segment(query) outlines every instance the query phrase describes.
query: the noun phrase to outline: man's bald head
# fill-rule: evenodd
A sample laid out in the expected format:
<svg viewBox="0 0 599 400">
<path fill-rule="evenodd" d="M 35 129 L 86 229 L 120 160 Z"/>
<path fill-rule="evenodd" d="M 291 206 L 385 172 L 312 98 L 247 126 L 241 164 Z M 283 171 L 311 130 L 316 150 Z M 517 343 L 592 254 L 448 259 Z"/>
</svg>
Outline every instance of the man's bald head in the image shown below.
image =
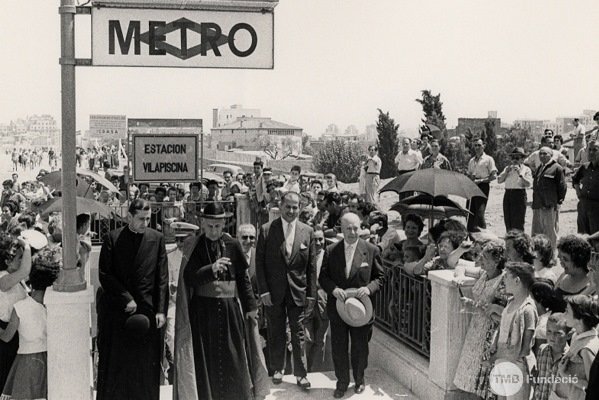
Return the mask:
<svg viewBox="0 0 599 400">
<path fill-rule="evenodd" d="M 361 222 L 359 216 L 353 213 L 347 213 L 342 216 L 341 222 L 341 230 L 343 234 L 344 239 L 347 243 L 352 244 L 358 241 Z"/>
<path fill-rule="evenodd" d="M 550 147 L 546 146 L 543 146 L 539 151 L 539 158 L 542 164 L 547 164 L 551 159 L 553 155 L 553 151 Z"/>
</svg>

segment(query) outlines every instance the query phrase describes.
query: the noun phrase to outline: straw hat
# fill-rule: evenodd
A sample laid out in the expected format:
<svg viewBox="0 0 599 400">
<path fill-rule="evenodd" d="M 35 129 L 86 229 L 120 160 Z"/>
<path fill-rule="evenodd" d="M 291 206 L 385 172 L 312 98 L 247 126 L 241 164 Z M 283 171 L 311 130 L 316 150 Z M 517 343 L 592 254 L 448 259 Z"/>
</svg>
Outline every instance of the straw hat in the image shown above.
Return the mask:
<svg viewBox="0 0 599 400">
<path fill-rule="evenodd" d="M 371 300 L 369 296 L 365 296 L 362 298 L 355 297 L 358 289 L 347 289 L 346 292 L 348 296 L 344 302 L 338 299 L 336 303 L 336 308 L 339 315 L 344 322 L 353 327 L 360 327 L 365 325 L 373 319 L 373 308 Z"/>
</svg>

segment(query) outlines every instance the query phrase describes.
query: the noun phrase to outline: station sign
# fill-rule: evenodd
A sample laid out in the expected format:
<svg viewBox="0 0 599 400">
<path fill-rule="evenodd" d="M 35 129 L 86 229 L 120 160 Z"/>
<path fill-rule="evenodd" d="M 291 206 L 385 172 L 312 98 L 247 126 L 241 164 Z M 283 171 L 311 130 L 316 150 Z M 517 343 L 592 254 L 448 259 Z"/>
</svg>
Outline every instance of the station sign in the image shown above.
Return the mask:
<svg viewBox="0 0 599 400">
<path fill-rule="evenodd" d="M 105 115 L 93 114 L 89 116 L 89 137 L 95 138 L 116 139 L 123 139 L 127 137 L 127 119 L 125 115 Z"/>
<path fill-rule="evenodd" d="M 193 182 L 198 181 L 198 135 L 190 134 L 132 134 L 133 156 L 133 179 L 137 182 Z"/>
<path fill-rule="evenodd" d="M 274 13 L 254 11 L 227 11 L 164 9 L 118 8 L 92 7 L 92 66 L 120 66 L 226 68 L 272 69 L 274 65 Z"/>
</svg>

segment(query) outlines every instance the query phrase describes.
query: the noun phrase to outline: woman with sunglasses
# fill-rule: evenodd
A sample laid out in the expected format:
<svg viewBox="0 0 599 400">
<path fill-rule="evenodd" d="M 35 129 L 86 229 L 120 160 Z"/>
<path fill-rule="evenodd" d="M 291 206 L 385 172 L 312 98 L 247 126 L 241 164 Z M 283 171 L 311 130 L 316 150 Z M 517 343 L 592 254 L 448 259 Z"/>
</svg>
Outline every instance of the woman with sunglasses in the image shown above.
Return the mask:
<svg viewBox="0 0 599 400">
<path fill-rule="evenodd" d="M 26 288 L 22 282 L 27 279 L 31 270 L 31 249 L 28 243 L 21 237 L 15 240 L 12 236 L 3 232 L 0 235 L 0 328 L 5 329 L 8 325 L 13 309 L 15 303 L 26 298 L 27 294 Z M 0 388 L 4 387 L 9 372 L 18 350 L 18 335 L 16 335 L 8 342 L 0 341 Z"/>
</svg>

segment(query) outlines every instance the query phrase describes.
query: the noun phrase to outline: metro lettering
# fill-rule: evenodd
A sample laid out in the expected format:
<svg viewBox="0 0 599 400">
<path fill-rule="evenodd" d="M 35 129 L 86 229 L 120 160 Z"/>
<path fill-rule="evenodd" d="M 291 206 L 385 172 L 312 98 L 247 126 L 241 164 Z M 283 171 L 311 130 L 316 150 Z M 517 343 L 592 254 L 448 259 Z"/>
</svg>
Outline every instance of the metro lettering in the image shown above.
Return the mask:
<svg viewBox="0 0 599 400">
<path fill-rule="evenodd" d="M 163 21 L 149 21 L 149 55 L 165 55 L 166 53 L 165 49 L 160 49 L 156 48 L 156 42 L 165 42 L 166 38 L 166 34 L 157 34 L 157 28 L 165 26 L 167 24 Z"/>
<path fill-rule="evenodd" d="M 115 41 L 118 41 L 121 55 L 128 55 L 131 49 L 131 43 L 134 42 L 134 55 L 141 55 L 141 42 L 148 44 L 148 54 L 152 56 L 162 56 L 168 54 L 184 60 L 198 55 L 207 56 L 210 50 L 214 51 L 214 56 L 218 57 L 222 56 L 219 46 L 227 44 L 231 52 L 238 57 L 248 57 L 257 49 L 258 37 L 256 30 L 250 25 L 246 23 L 235 24 L 227 35 L 223 33 L 222 28 L 214 22 L 205 22 L 199 23 L 183 18 L 168 23 L 164 21 L 148 21 L 148 31 L 141 33 L 141 21 L 132 20 L 128 22 L 126 37 L 123 33 L 123 27 L 126 22 L 118 20 L 109 20 L 109 54 L 113 55 L 116 51 Z M 251 41 L 247 49 L 239 49 L 235 41 L 236 35 L 241 31 L 245 31 L 250 35 Z M 167 34 L 180 30 L 180 49 L 167 43 Z M 189 30 L 201 35 L 199 46 L 188 47 L 189 42 L 188 34 Z"/>
<path fill-rule="evenodd" d="M 109 54 L 115 54 L 115 34 L 117 35 L 121 54 L 128 54 L 132 40 L 134 40 L 134 54 L 139 55 L 140 53 L 140 21 L 130 21 L 128 26 L 126 40 L 123 36 L 123 34 L 119 20 L 109 20 Z"/>
</svg>

